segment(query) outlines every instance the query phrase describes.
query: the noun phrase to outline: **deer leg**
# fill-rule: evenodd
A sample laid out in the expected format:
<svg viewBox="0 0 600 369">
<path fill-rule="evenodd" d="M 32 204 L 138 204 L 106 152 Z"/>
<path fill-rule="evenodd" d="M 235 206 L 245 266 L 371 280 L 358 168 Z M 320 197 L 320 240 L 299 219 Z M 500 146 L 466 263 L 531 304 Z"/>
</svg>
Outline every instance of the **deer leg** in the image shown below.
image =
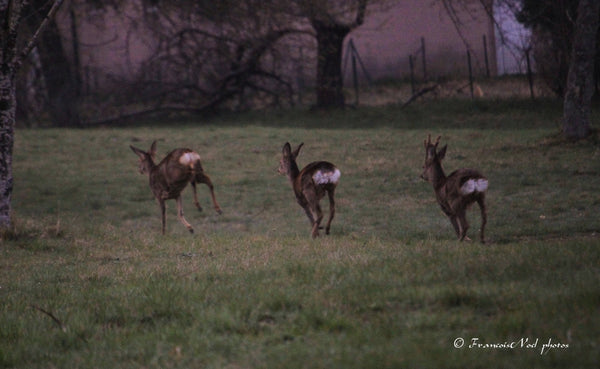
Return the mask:
<svg viewBox="0 0 600 369">
<path fill-rule="evenodd" d="M 304 197 L 302 205 L 307 213 L 312 224 L 312 237 L 315 238 L 319 236 L 319 227 L 322 220 L 323 216 L 319 203 L 319 198 L 317 193 L 314 188 L 304 189 L 303 193 Z"/>
<path fill-rule="evenodd" d="M 465 240 L 470 241 L 470 240 L 467 236 L 467 230 L 469 229 L 469 225 L 466 218 L 466 213 L 465 209 L 461 209 L 461 210 L 458 214 L 458 220 L 461 233 L 460 236 L 460 241 L 464 241 Z"/>
<path fill-rule="evenodd" d="M 194 233 L 192 226 L 188 223 L 184 217 L 182 202 L 182 198 L 180 194 L 176 199 L 177 207 L 177 211 L 178 217 L 180 220 L 189 231 L 190 233 Z"/>
<path fill-rule="evenodd" d="M 330 233 L 330 226 L 335 214 L 335 202 L 334 198 L 335 188 L 333 188 L 328 191 L 329 205 L 329 218 L 325 230 L 327 235 L 331 234 Z"/>
<path fill-rule="evenodd" d="M 487 213 L 485 203 L 485 197 L 483 193 L 482 193 L 480 197 L 476 200 L 480 208 L 481 212 L 481 222 L 480 237 L 481 243 L 485 243 L 485 239 L 484 232 L 487 221 Z"/>
<path fill-rule="evenodd" d="M 209 188 L 213 204 L 215 210 L 218 214 L 222 214 L 222 211 L 216 199 L 214 192 L 214 187 L 210 178 L 208 175 L 204 174 L 204 172 L 197 172 L 195 178 L 195 182 L 200 183 L 205 183 L 208 187 Z"/>
<path fill-rule="evenodd" d="M 457 219 L 457 216 L 455 215 L 450 215 L 449 218 L 453 227 L 458 238 L 460 238 L 461 234 L 461 229 Z"/>
<path fill-rule="evenodd" d="M 158 199 L 159 204 L 161 211 L 161 216 L 162 232 L 163 236 L 165 234 L 166 222 L 166 208 L 165 201 L 161 199 Z"/>
<path fill-rule="evenodd" d="M 310 222 L 311 226 L 315 223 L 313 215 L 309 207 L 305 205 L 304 210 Z"/>
<path fill-rule="evenodd" d="M 197 195 L 196 182 L 193 180 L 190 182 L 192 186 L 193 192 L 194 203 L 196 207 L 199 211 L 201 211 L 203 210 L 198 200 Z"/>
<path fill-rule="evenodd" d="M 298 204 L 301 206 L 309 220 L 311 227 L 314 223 L 314 218 L 309 205 L 305 197 L 303 196 L 298 197 L 297 195 L 296 199 Z"/>
<path fill-rule="evenodd" d="M 318 202 L 316 202 L 316 206 L 314 206 L 314 215 L 316 215 L 312 231 L 312 237 L 315 238 L 319 236 L 319 230 L 320 224 L 323 218 L 323 216 L 322 211 Z"/>
</svg>

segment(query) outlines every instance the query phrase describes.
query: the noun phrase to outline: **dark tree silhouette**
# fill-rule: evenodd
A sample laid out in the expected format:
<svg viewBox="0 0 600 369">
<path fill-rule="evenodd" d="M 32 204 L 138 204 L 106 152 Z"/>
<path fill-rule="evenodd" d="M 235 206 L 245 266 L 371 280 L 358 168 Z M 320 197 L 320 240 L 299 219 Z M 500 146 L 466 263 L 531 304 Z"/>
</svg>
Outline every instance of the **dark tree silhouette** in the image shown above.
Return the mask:
<svg viewBox="0 0 600 369">
<path fill-rule="evenodd" d="M 316 108 L 336 108 L 343 107 L 345 103 L 343 92 L 343 80 L 341 67 L 343 46 L 344 40 L 350 32 L 363 24 L 368 0 L 341 1 L 333 0 L 299 0 L 298 4 L 303 14 L 309 21 L 316 34 L 317 46 L 316 100 Z"/>
<path fill-rule="evenodd" d="M 578 5 L 571 57 L 564 100 L 563 121 L 563 132 L 567 139 L 577 140 L 587 137 L 591 132 L 590 114 L 591 110 L 591 102 L 594 92 L 594 68 L 598 31 L 600 20 L 600 0 L 580 0 Z"/>
<path fill-rule="evenodd" d="M 37 49 L 40 59 L 41 74 L 44 79 L 47 99 L 46 107 L 55 126 L 80 126 L 81 122 L 78 110 L 79 95 L 79 89 L 73 68 L 63 44 L 63 38 L 60 33 L 58 24 L 53 18 L 48 20 L 45 31 L 41 34 Z M 29 27 L 33 29 L 41 23 L 52 3 L 45 0 L 30 0 L 28 6 L 24 9 L 27 15 L 25 18 Z"/>
<path fill-rule="evenodd" d="M 0 229 L 8 229 L 11 224 L 11 199 L 13 188 L 12 159 L 14 140 L 14 133 L 16 109 L 16 75 L 25 58 L 34 46 L 36 41 L 64 0 L 54 0 L 50 9 L 25 46 L 20 46 L 18 39 L 20 31 L 20 26 L 24 13 L 25 0 L 0 0 Z"/>
</svg>

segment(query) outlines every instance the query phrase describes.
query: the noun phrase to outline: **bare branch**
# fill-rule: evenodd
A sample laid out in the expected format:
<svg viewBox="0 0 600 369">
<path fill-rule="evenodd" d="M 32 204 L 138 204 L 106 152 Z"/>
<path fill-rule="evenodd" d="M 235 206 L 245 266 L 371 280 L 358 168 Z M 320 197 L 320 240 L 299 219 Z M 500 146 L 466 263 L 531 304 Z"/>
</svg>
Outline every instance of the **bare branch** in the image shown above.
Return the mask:
<svg viewBox="0 0 600 369">
<path fill-rule="evenodd" d="M 441 86 L 438 84 L 434 84 L 434 85 L 426 87 L 422 89 L 414 94 L 403 104 L 402 104 L 401 108 L 404 108 L 413 102 L 420 97 L 424 95 L 429 92 L 436 90 L 436 89 Z M 439 137 L 438 140 L 439 142 Z"/>
<path fill-rule="evenodd" d="M 462 29 L 463 24 L 458 13 L 458 11 L 455 7 L 453 0 L 443 0 L 441 1 L 446 11 L 447 15 L 449 16 L 459 36 L 468 50 L 472 50 L 471 46 L 467 39 L 467 37 L 463 34 Z"/>
<path fill-rule="evenodd" d="M 45 314 L 51 318 L 60 328 L 63 332 L 67 333 L 67 327 L 63 324 L 61 320 L 60 320 L 52 313 L 36 305 L 31 304 L 31 307 Z"/>
<path fill-rule="evenodd" d="M 15 69 L 19 68 L 23 61 L 29 54 L 34 47 L 36 43 L 39 36 L 44 30 L 47 27 L 50 20 L 56 13 L 60 7 L 64 0 L 55 0 L 51 8 L 43 20 L 38 28 L 30 39 L 28 43 L 24 49 L 23 49 L 18 58 L 15 62 Z"/>
<path fill-rule="evenodd" d="M 356 18 L 354 24 L 351 28 L 355 28 L 362 25 L 364 23 L 364 19 L 368 0 L 360 0 L 358 6 L 358 8 Z"/>
</svg>

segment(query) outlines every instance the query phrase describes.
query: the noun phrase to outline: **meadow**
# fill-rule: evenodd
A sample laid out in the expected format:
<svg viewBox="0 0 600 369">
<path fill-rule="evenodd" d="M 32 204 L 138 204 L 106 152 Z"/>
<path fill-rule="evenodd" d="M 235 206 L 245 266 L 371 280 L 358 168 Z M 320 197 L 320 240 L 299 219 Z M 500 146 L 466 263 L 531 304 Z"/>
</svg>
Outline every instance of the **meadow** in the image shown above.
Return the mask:
<svg viewBox="0 0 600 369">
<path fill-rule="evenodd" d="M 597 138 L 573 144 L 560 138 L 560 102 L 511 100 L 452 100 L 417 103 L 401 110 L 398 106 L 350 109 L 336 112 L 274 111 L 172 121 L 148 121 L 125 127 L 102 127 L 86 129 L 17 129 L 14 156 L 13 228 L 3 234 L 0 246 L 0 368 L 591 368 L 600 364 L 600 147 Z M 487 243 L 457 241 L 448 219 L 440 211 L 430 185 L 419 178 L 424 158 L 423 141 L 429 133 L 442 136 L 441 145 L 449 144 L 444 166 L 447 173 L 460 167 L 476 167 L 489 177 Z M 173 200 L 167 204 L 167 235 L 160 235 L 160 211 L 128 145 L 146 149 L 157 139 L 159 159 L 175 147 L 190 147 L 201 154 L 205 171 L 212 177 L 223 215 L 213 212 L 207 188 L 198 187 L 203 213 L 194 209 L 190 187 L 183 192 L 185 216 L 197 231 L 192 236 L 177 219 Z M 315 160 L 329 160 L 343 172 L 337 191 L 337 212 L 330 235 L 311 240 L 309 222 L 295 200 L 288 181 L 276 171 L 283 143 L 306 143 L 298 159 L 300 166 Z M 478 240 L 479 214 L 476 205 L 468 214 L 471 239 Z"/>
</svg>

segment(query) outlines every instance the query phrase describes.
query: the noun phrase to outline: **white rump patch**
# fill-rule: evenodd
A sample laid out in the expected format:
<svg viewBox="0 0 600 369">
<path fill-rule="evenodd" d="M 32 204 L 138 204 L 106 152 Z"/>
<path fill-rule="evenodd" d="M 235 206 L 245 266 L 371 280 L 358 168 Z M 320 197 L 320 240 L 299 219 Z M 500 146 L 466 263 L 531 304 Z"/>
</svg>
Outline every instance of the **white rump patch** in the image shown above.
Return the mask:
<svg viewBox="0 0 600 369">
<path fill-rule="evenodd" d="M 462 186 L 460 190 L 460 194 L 467 195 L 476 192 L 483 192 L 487 190 L 488 186 L 488 181 L 489 180 L 480 178 L 481 179 L 471 179 L 465 182 Z"/>
<path fill-rule="evenodd" d="M 195 152 L 188 152 L 184 154 L 178 159 L 180 164 L 193 167 L 195 163 L 199 160 L 200 160 L 200 155 Z"/>
<path fill-rule="evenodd" d="M 324 171 L 320 170 L 314 173 L 313 178 L 313 179 L 316 184 L 320 184 L 337 183 L 341 175 L 341 172 L 337 168 L 333 171 Z"/>
</svg>

